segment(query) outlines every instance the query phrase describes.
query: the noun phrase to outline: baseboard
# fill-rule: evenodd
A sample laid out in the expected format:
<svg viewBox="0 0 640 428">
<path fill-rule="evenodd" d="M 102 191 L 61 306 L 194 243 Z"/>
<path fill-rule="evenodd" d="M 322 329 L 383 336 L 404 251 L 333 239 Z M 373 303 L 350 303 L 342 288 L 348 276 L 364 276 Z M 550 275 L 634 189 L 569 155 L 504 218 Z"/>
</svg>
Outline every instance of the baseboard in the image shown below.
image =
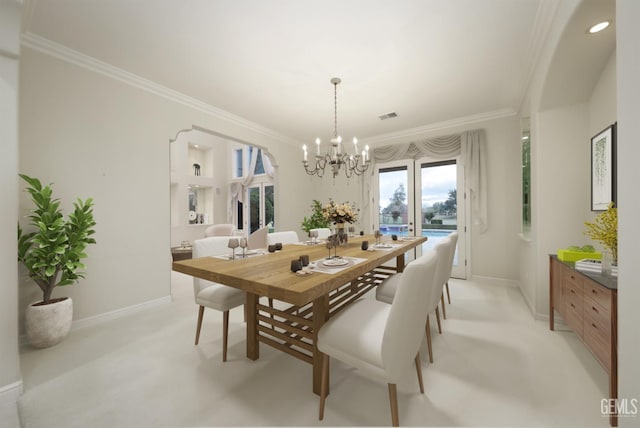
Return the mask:
<svg viewBox="0 0 640 428">
<path fill-rule="evenodd" d="M 484 276 L 472 275 L 472 281 L 476 281 L 480 283 L 491 283 L 511 287 L 519 288 L 519 281 L 515 280 L 512 280 L 501 278 Z"/>
<path fill-rule="evenodd" d="M 171 296 L 167 296 L 156 299 L 123 308 L 112 311 L 94 316 L 72 321 L 71 332 L 88 327 L 94 326 L 149 309 L 155 308 L 170 304 L 172 300 Z M 19 342 L 21 345 L 30 343 L 25 333 L 19 336 Z"/>
<path fill-rule="evenodd" d="M 0 387 L 0 406 L 5 405 L 11 404 L 15 404 L 18 400 L 23 391 L 23 384 L 22 380 Z"/>
</svg>

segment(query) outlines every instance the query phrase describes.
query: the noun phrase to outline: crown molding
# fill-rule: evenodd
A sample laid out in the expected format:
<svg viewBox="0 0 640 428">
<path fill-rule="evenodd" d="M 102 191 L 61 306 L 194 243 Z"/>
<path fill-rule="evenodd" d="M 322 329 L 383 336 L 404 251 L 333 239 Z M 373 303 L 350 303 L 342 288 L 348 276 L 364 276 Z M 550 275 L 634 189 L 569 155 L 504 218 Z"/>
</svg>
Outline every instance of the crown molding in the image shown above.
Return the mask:
<svg viewBox="0 0 640 428">
<path fill-rule="evenodd" d="M 560 0 L 542 0 L 538 7 L 527 51 L 528 52 L 527 75 L 524 84 L 524 88 L 520 103 L 520 110 L 526 109 L 525 103 L 528 95 L 538 62 L 548 38 L 550 29 L 556 14 Z"/>
<path fill-rule="evenodd" d="M 510 108 L 507 108 L 453 119 L 419 127 L 412 128 L 396 132 L 383 134 L 371 137 L 361 139 L 361 142 L 369 144 L 388 143 L 393 142 L 393 140 L 410 139 L 417 136 L 421 136 L 426 133 L 444 130 L 456 127 L 463 126 L 516 115 L 516 111 Z"/>
<path fill-rule="evenodd" d="M 22 33 L 21 40 L 21 45 L 113 79 L 204 113 L 221 120 L 267 137 L 272 138 L 297 147 L 299 142 L 289 137 L 251 121 L 223 110 L 199 100 L 122 69 L 109 64 L 32 33 Z"/>
</svg>

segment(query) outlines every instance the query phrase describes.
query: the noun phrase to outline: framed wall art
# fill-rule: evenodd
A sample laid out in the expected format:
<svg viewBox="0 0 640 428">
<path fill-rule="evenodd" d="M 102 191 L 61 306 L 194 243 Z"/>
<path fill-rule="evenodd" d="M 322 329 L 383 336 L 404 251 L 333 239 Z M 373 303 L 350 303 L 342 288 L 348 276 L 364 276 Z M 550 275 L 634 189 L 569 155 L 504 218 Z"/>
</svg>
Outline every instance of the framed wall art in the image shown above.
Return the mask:
<svg viewBox="0 0 640 428">
<path fill-rule="evenodd" d="M 606 210 L 611 201 L 616 202 L 616 124 L 612 124 L 591 138 L 591 211 L 601 211 Z"/>
</svg>

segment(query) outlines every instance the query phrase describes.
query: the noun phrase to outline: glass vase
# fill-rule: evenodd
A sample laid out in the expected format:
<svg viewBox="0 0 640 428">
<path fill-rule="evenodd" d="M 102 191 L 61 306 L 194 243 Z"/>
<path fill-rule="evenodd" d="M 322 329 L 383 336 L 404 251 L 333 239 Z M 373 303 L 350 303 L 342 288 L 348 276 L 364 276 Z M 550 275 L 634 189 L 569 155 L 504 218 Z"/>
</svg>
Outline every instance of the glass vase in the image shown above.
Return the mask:
<svg viewBox="0 0 640 428">
<path fill-rule="evenodd" d="M 613 270 L 613 255 L 611 251 L 611 250 L 605 248 L 602 252 L 602 269 L 601 273 L 604 275 L 612 276 Z"/>
</svg>

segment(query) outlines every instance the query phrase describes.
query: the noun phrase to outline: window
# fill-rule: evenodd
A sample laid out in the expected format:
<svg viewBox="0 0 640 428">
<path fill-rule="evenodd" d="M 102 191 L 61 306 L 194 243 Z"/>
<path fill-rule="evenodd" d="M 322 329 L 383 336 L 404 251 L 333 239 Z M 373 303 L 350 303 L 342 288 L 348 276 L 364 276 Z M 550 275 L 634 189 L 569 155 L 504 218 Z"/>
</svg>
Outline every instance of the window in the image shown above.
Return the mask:
<svg viewBox="0 0 640 428">
<path fill-rule="evenodd" d="M 234 178 L 239 178 L 243 177 L 244 172 L 243 163 L 243 149 L 235 149 L 234 152 Z"/>
<path fill-rule="evenodd" d="M 529 119 L 526 118 L 522 120 L 521 154 L 522 158 L 522 232 L 525 236 L 529 234 L 531 226 L 531 144 L 529 124 Z"/>
</svg>

